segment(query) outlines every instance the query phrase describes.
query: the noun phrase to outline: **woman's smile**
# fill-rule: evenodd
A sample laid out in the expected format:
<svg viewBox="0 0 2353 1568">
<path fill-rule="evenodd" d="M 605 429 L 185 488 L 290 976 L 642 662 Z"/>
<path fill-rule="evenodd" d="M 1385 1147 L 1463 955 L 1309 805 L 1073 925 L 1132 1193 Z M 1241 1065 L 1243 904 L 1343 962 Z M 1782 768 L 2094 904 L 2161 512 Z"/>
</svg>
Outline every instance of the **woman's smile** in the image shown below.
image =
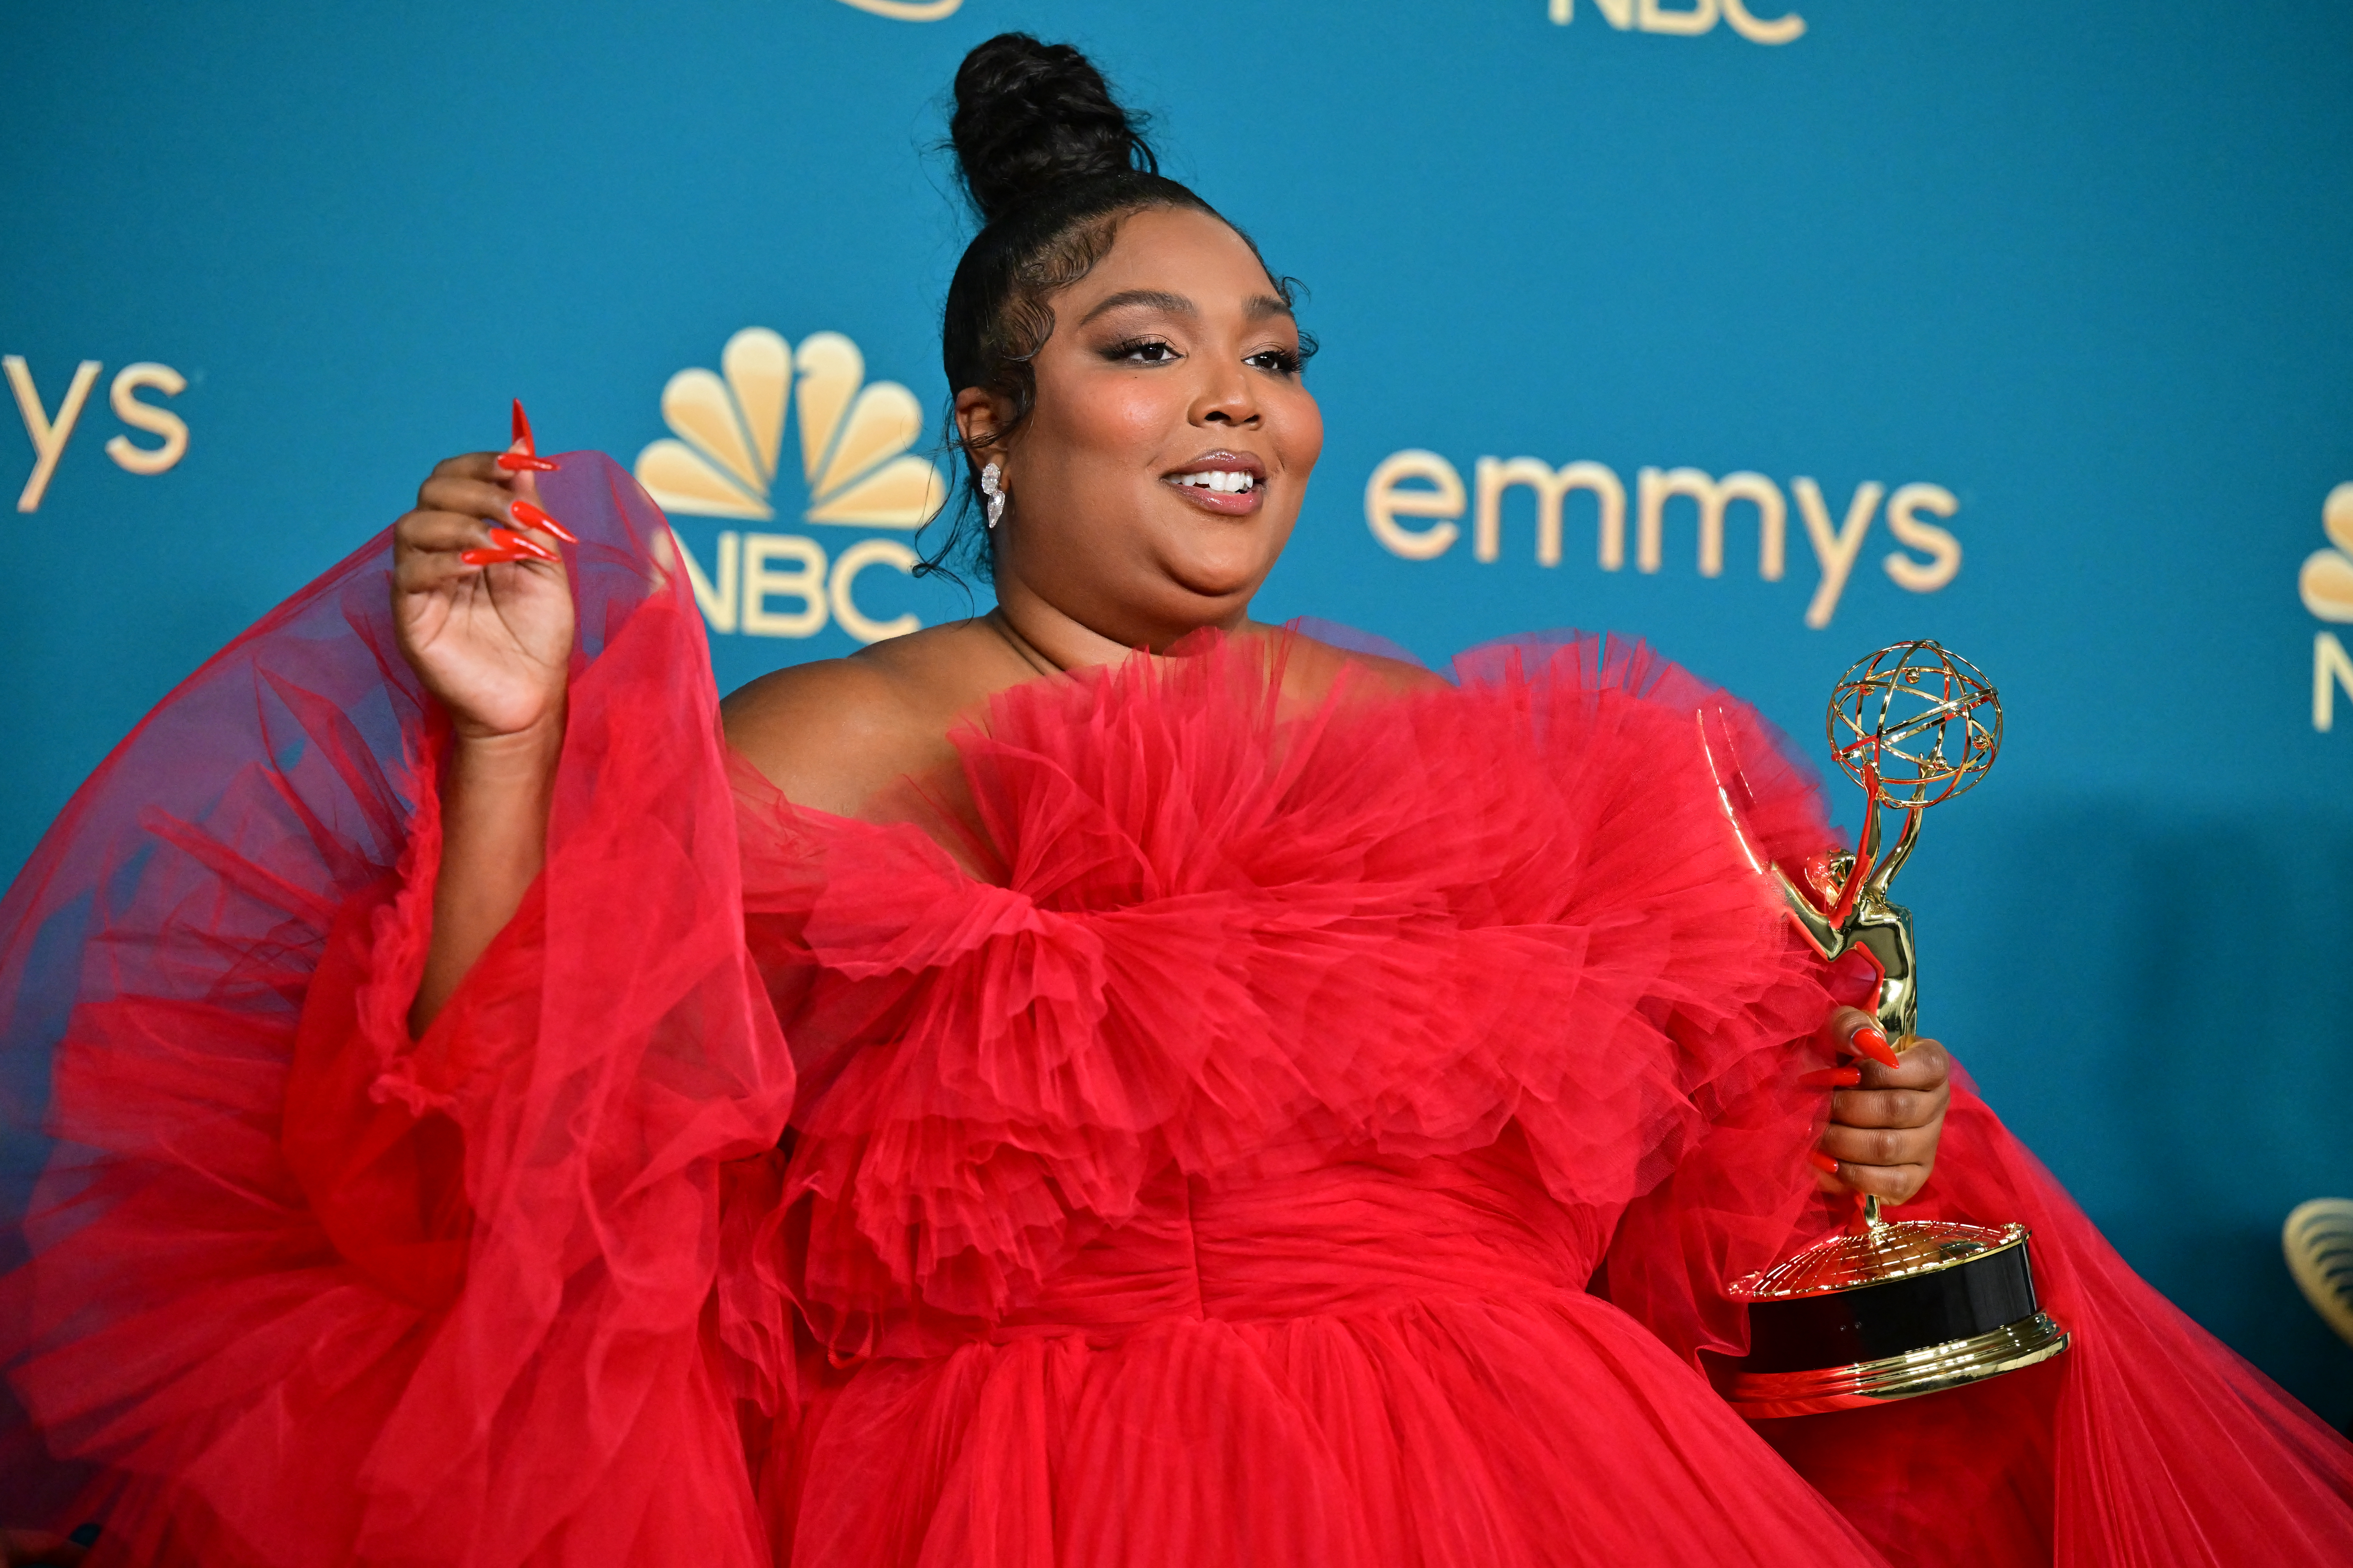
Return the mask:
<svg viewBox="0 0 2353 1568">
<path fill-rule="evenodd" d="M 1208 452 L 1189 463 L 1165 474 L 1162 480 L 1187 501 L 1209 512 L 1226 516 L 1245 516 L 1255 512 L 1263 505 L 1268 485 L 1265 464 L 1254 455 L 1222 448 Z"/>
</svg>

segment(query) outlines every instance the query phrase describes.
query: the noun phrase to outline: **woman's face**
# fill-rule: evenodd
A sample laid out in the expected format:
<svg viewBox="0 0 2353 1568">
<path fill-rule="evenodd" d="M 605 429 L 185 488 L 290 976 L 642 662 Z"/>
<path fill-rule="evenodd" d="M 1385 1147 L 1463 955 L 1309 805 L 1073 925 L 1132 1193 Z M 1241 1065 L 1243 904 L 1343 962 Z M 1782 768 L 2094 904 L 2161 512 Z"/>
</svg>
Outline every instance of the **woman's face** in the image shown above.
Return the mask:
<svg viewBox="0 0 2353 1568">
<path fill-rule="evenodd" d="M 1247 244 L 1221 220 L 1196 210 L 1151 209 L 1125 217 L 1109 251 L 1086 277 L 1050 300 L 1056 326 L 1037 359 L 1034 410 L 1005 448 L 982 452 L 1000 462 L 1009 506 L 997 542 L 999 598 L 1022 591 L 1120 646 L 1159 648 L 1202 626 L 1235 626 L 1289 538 L 1323 440 L 1320 410 L 1302 383 L 1297 324 Z M 1008 412 L 977 390 L 959 394 L 957 416 L 970 439 Z"/>
</svg>

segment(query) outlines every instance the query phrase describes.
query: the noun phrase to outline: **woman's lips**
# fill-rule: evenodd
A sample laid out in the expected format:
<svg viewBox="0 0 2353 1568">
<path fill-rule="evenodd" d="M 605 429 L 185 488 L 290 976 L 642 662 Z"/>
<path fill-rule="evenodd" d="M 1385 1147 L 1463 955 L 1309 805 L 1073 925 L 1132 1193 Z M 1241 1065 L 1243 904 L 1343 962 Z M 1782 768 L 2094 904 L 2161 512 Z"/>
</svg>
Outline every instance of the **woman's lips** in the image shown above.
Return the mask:
<svg viewBox="0 0 2353 1568">
<path fill-rule="evenodd" d="M 1198 507 L 1219 515 L 1239 516 L 1253 512 L 1262 505 L 1266 483 L 1262 465 L 1254 458 L 1233 454 L 1214 454 L 1163 477 L 1162 482 L 1177 491 Z"/>
<path fill-rule="evenodd" d="M 1241 516 L 1252 513 L 1263 506 L 1264 484 L 1255 484 L 1249 489 L 1238 492 L 1221 492 L 1182 483 L 1172 478 L 1161 481 L 1188 501 L 1205 510 L 1223 516 Z"/>
</svg>

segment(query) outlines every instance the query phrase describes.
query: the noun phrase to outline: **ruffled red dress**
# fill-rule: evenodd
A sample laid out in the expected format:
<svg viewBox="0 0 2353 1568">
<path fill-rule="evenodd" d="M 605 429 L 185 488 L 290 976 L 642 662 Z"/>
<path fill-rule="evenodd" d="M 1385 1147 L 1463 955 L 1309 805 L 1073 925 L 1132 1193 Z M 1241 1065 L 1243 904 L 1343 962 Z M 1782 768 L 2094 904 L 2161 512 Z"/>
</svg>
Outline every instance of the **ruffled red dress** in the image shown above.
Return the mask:
<svg viewBox="0 0 2353 1568">
<path fill-rule="evenodd" d="M 16 1266 L 0 1288 L 12 1419 L 0 1477 L 16 1523 L 104 1521 L 97 1561 L 143 1564 L 1292 1565 L 2353 1563 L 2353 1450 L 2142 1284 L 1966 1088 L 1920 1212 L 2031 1223 L 2045 1304 L 2076 1333 L 2070 1353 L 2034 1371 L 1875 1411 L 1747 1426 L 1709 1380 L 1745 1342 L 1725 1283 L 1832 1224 L 1804 1160 L 1825 1104 L 1799 1083 L 1835 983 L 1787 935 L 1730 832 L 1698 745 L 1740 759 L 1737 807 L 1769 853 L 1799 855 L 1825 840 L 1811 786 L 1746 708 L 1641 650 L 1577 638 L 1489 648 L 1430 690 L 1349 679 L 1311 701 L 1285 683 L 1286 641 L 1220 642 L 1005 692 L 956 737 L 970 816 L 866 823 L 795 808 L 723 748 L 700 622 L 659 514 L 617 468 L 578 454 L 544 488 L 586 542 L 572 553 L 582 630 L 545 876 L 424 1038 L 406 1034 L 438 864 L 437 721 L 393 647 L 380 539 L 264 621 L 166 700 L 78 795 L 0 908 Z"/>
</svg>

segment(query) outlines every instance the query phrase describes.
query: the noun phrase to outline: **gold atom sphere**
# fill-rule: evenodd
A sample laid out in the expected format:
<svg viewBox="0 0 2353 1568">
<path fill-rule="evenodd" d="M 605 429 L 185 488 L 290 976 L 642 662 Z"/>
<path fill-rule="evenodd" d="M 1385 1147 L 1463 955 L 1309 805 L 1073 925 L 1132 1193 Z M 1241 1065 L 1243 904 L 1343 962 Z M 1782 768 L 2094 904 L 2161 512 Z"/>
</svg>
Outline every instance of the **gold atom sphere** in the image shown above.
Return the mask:
<svg viewBox="0 0 2353 1568">
<path fill-rule="evenodd" d="M 1931 640 L 1921 639 L 1891 646 L 1856 663 L 1839 682 L 1829 707 L 1827 723 L 1831 752 L 1841 769 L 1890 807 L 1904 808 L 1937 804 L 1968 789 L 1992 764 L 2001 742 L 2002 720 L 1997 691 L 1975 667 Z"/>
</svg>

